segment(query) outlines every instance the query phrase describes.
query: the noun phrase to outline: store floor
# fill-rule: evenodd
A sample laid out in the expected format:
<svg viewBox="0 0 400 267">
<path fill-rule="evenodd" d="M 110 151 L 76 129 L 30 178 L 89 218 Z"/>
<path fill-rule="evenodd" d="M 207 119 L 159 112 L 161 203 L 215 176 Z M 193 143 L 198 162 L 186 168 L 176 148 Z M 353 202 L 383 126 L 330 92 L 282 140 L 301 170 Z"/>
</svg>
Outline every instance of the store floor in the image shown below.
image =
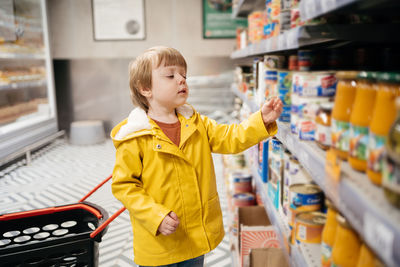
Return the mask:
<svg viewBox="0 0 400 267">
<path fill-rule="evenodd" d="M 56 141 L 33 154 L 31 164 L 25 165 L 25 160 L 12 165 L 0 171 L 0 214 L 24 210 L 29 210 L 65 204 L 75 203 L 101 181 L 110 175 L 113 167 L 115 150 L 110 139 L 99 145 L 85 146 L 72 146 L 64 139 L 57 139 Z M 99 267 L 117 266 L 135 266 L 132 260 L 133 256 L 131 227 L 127 210 L 111 223 L 100 245 Z M 228 234 L 216 249 L 205 256 L 205 267 L 217 267 L 232 266 L 229 245 Z M 110 182 L 86 200 L 101 206 L 111 214 L 118 210 L 122 204 L 111 195 Z M 222 173 L 222 163 L 220 155 L 215 155 L 214 159 L 218 182 L 218 186 L 224 218 L 225 230 L 227 234 L 227 205 Z"/>
</svg>

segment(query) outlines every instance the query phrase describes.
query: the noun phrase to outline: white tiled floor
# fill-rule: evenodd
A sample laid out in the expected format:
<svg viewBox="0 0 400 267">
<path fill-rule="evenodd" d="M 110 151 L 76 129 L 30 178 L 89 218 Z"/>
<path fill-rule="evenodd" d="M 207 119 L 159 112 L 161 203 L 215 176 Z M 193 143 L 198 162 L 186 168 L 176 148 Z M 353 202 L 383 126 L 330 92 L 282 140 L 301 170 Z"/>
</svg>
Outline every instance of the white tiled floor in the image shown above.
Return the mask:
<svg viewBox="0 0 400 267">
<path fill-rule="evenodd" d="M 70 145 L 63 139 L 59 139 L 33 154 L 33 162 L 29 165 L 25 165 L 23 160 L 0 171 L 0 214 L 8 213 L 25 210 L 31 210 L 45 207 L 75 203 L 101 181 L 111 174 L 114 162 L 115 151 L 110 139 L 101 144 L 89 146 L 76 146 Z M 123 212 L 115 221 L 110 224 L 109 228 L 100 245 L 99 265 L 103 267 L 114 266 L 135 266 L 133 262 L 133 255 L 131 227 L 127 212 Z M 217 267 L 232 266 L 228 235 L 215 250 L 206 255 L 205 266 L 210 267 Z M 111 214 L 118 210 L 122 205 L 112 195 L 109 184 L 104 186 L 87 200 L 101 206 Z M 215 155 L 214 159 L 218 181 L 218 187 L 220 191 L 221 204 L 225 221 L 227 217 L 227 208 L 226 197 L 222 174 L 222 165 L 221 156 Z"/>
</svg>

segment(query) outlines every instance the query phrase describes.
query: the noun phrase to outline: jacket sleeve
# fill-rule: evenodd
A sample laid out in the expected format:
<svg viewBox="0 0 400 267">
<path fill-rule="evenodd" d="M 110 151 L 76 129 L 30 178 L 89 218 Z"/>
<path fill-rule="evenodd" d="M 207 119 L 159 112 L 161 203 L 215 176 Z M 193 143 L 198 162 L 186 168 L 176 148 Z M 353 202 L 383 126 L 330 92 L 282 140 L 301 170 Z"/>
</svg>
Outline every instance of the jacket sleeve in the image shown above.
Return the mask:
<svg viewBox="0 0 400 267">
<path fill-rule="evenodd" d="M 146 228 L 152 235 L 157 235 L 158 228 L 164 218 L 171 210 L 160 204 L 156 203 L 152 197 L 145 192 L 141 179 L 142 167 L 143 167 L 138 146 L 132 145 L 128 145 L 137 140 L 133 140 L 129 142 L 124 142 L 117 147 L 116 156 L 116 161 L 113 172 L 112 185 L 112 192 L 117 199 L 124 205 L 136 221 Z"/>
<path fill-rule="evenodd" d="M 271 123 L 266 127 L 263 122 L 261 112 L 258 111 L 249 116 L 250 117 L 239 124 L 233 124 L 229 125 L 223 124 L 218 124 L 213 120 L 205 116 L 201 116 L 206 129 L 210 146 L 212 152 L 226 154 L 233 154 L 241 152 L 269 137 L 275 135 L 278 129 L 276 122 Z"/>
</svg>

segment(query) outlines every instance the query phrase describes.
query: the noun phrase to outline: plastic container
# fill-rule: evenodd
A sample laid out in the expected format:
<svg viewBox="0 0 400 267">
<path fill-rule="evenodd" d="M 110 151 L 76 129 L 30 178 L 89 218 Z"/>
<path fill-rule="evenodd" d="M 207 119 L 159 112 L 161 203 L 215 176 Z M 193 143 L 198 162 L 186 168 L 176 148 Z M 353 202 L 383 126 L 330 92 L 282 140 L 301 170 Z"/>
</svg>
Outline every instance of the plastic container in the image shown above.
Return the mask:
<svg viewBox="0 0 400 267">
<path fill-rule="evenodd" d="M 347 160 L 349 147 L 350 123 L 350 118 L 355 97 L 356 91 L 356 78 L 359 72 L 353 71 L 343 71 L 335 73 L 338 80 L 334 105 L 332 112 L 331 133 L 331 144 L 332 148 L 338 156 L 343 160 Z"/>
<path fill-rule="evenodd" d="M 372 72 L 359 72 L 356 95 L 350 119 L 350 132 L 349 151 L 348 160 L 351 167 L 355 170 L 365 172 L 367 168 L 367 152 L 369 133 L 369 126 L 372 118 L 374 103 L 375 105 L 377 87 L 376 82 L 376 73 Z"/>
<path fill-rule="evenodd" d="M 122 208 L 109 218 L 106 211 L 100 207 L 88 202 L 82 202 L 106 182 L 111 179 L 111 175 L 90 192 L 76 204 L 67 205 L 0 215 L 0 266 L 98 266 L 98 244 L 107 230 L 107 225 L 126 209 Z"/>
</svg>

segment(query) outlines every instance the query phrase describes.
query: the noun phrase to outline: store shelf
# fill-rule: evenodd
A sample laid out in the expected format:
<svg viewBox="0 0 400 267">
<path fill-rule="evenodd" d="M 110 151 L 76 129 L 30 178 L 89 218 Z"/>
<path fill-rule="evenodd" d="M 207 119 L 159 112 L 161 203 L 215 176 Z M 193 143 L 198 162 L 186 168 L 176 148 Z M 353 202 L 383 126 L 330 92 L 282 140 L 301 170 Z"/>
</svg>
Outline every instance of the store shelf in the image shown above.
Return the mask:
<svg viewBox="0 0 400 267">
<path fill-rule="evenodd" d="M 265 0 L 239 0 L 237 7 L 232 9 L 232 18 L 245 17 L 253 11 L 256 10 L 261 9 L 265 9 Z"/>
<path fill-rule="evenodd" d="M 21 82 L 8 84 L 4 85 L 0 85 L 0 91 L 3 90 L 23 89 L 26 88 L 39 87 L 47 85 L 46 84 L 46 80 L 39 80 L 37 81 Z"/>
<path fill-rule="evenodd" d="M 372 43 L 376 42 L 381 43 L 400 43 L 400 35 L 398 35 L 399 24 L 328 24 L 322 24 L 320 25 L 310 25 L 297 27 L 289 30 L 277 36 L 262 40 L 256 44 L 251 44 L 243 49 L 234 51 L 230 57 L 233 59 L 238 59 L 272 53 L 281 52 L 302 48 L 312 45 L 321 45 L 329 43 L 333 43 L 342 42 L 346 43 L 351 42 L 365 42 Z M 371 32 L 374 32 L 374 38 L 371 38 Z M 380 30 L 384 27 L 384 31 Z"/>
<path fill-rule="evenodd" d="M 284 221 L 284 220 L 280 214 L 274 207 L 267 193 L 266 184 L 262 182 L 262 180 L 258 173 L 256 166 L 252 166 L 252 173 L 255 180 L 257 189 L 261 197 L 264 204 L 265 209 L 271 222 L 275 227 L 280 243 L 291 266 L 304 267 L 320 267 L 320 244 L 310 244 L 290 245 L 290 253 L 288 250 L 288 239 L 290 235 L 290 230 L 288 225 Z"/>
<path fill-rule="evenodd" d="M 365 174 L 356 171 L 351 168 L 347 162 L 341 162 L 341 177 L 339 183 L 329 178 L 325 173 L 325 163 L 326 153 L 317 146 L 315 142 L 299 140 L 296 136 L 291 133 L 289 123 L 278 122 L 278 129 L 277 138 L 297 157 L 299 161 L 309 173 L 313 179 L 323 190 L 327 197 L 331 199 L 340 211 L 350 222 L 355 230 L 359 233 L 361 237 L 382 259 L 389 266 L 400 266 L 400 210 L 395 208 L 387 201 L 381 188 L 375 186 L 370 182 Z M 234 91 L 239 97 L 244 98 L 243 93 L 241 97 L 239 91 Z M 250 108 L 255 105 L 250 104 Z"/>
<path fill-rule="evenodd" d="M 45 55 L 43 54 L 35 54 L 17 53 L 10 53 L 0 52 L 0 59 L 39 59 L 43 60 L 45 59 Z"/>
<path fill-rule="evenodd" d="M 319 25 L 315 25 L 311 26 L 303 26 L 297 27 L 287 31 L 280 35 L 263 40 L 256 44 L 251 44 L 245 48 L 240 50 L 234 51 L 231 55 L 231 59 L 237 59 L 247 57 L 276 52 L 297 49 L 306 46 L 315 44 L 319 44 L 329 42 L 335 40 L 330 38 L 320 37 L 312 37 L 309 32 L 318 32 Z"/>
<path fill-rule="evenodd" d="M 382 8 L 391 8 L 394 6 L 399 6 L 398 0 L 378 0 L 380 1 L 372 0 L 322 0 L 302 0 L 299 7 L 300 9 L 300 15 L 303 20 L 313 19 L 326 14 L 334 12 L 337 13 L 340 9 L 347 8 L 348 12 L 354 13 L 358 11 L 367 11 L 365 10 L 373 11 L 373 9 Z"/>
</svg>

